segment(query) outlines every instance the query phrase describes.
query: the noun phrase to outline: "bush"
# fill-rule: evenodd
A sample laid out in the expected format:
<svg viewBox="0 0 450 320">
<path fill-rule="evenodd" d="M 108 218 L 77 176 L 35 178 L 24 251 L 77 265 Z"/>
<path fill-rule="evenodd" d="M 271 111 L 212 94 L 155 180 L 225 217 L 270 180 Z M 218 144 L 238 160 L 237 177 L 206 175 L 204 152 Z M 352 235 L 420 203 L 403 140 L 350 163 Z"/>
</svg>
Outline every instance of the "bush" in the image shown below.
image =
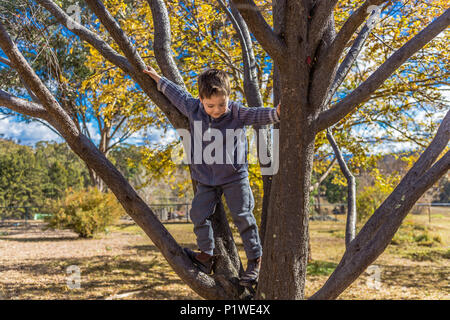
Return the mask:
<svg viewBox="0 0 450 320">
<path fill-rule="evenodd" d="M 333 262 L 321 261 L 318 260 L 308 263 L 307 268 L 307 274 L 310 275 L 324 275 L 329 276 L 334 271 L 337 266 L 337 264 Z"/>
<path fill-rule="evenodd" d="M 381 174 L 379 170 L 375 168 L 370 174 L 375 178 L 372 185 L 365 187 L 362 191 L 357 194 L 356 199 L 358 218 L 359 221 L 368 219 L 393 191 L 395 186 L 399 183 L 401 176 L 398 174 L 385 175 Z"/>
<path fill-rule="evenodd" d="M 442 259 L 450 259 L 450 250 L 448 249 L 439 249 L 431 250 L 428 249 L 424 250 L 417 251 L 405 253 L 405 257 L 410 259 L 414 261 L 434 261 Z"/>
<path fill-rule="evenodd" d="M 429 231 L 427 227 L 419 225 L 409 222 L 404 222 L 401 226 L 397 233 L 396 233 L 391 241 L 391 244 L 396 245 L 416 245 L 424 247 L 433 247 L 437 245 L 441 245 L 443 241 L 439 235 L 434 235 Z"/>
<path fill-rule="evenodd" d="M 390 192 L 384 190 L 375 186 L 371 187 L 367 187 L 361 192 L 356 196 L 356 203 L 358 218 L 359 221 L 368 219 L 382 203 L 386 199 Z"/>
<path fill-rule="evenodd" d="M 51 215 L 45 219 L 49 224 L 49 228 L 60 229 L 69 229 L 75 232 L 82 238 L 91 238 L 97 233 L 106 231 L 108 226 L 114 224 L 125 212 L 112 193 L 103 193 L 94 187 L 89 189 L 80 191 L 74 191 L 69 189 L 65 192 L 65 196 L 60 200 L 48 201 L 48 210 Z"/>
</svg>

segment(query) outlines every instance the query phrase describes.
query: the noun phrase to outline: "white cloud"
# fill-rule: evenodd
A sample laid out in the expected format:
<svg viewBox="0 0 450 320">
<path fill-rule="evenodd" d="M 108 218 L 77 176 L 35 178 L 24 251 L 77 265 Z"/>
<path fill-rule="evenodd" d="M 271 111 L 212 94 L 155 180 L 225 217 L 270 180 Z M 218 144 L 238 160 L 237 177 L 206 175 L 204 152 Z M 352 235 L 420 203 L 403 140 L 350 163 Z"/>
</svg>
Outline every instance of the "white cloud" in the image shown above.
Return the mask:
<svg viewBox="0 0 450 320">
<path fill-rule="evenodd" d="M 25 145 L 33 145 L 39 141 L 52 141 L 63 142 L 62 138 L 45 126 L 36 122 L 28 123 L 18 122 L 12 118 L 0 118 L 0 137 L 8 138 Z M 149 128 L 148 129 L 133 133 L 127 142 L 133 144 L 140 145 L 149 143 L 147 141 L 160 145 L 165 145 L 177 140 L 179 137 L 174 129 L 168 129 L 166 133 L 161 129 Z M 97 144 L 101 138 L 95 123 L 89 122 L 87 125 L 89 131 L 92 139 L 95 144 Z M 117 140 L 113 139 L 112 144 Z"/>
<path fill-rule="evenodd" d="M 170 144 L 170 143 L 179 139 L 179 135 L 177 134 L 176 130 L 171 128 L 166 131 L 166 133 L 165 134 L 163 129 L 153 128 L 149 128 L 144 136 L 147 139 L 152 143 L 158 144 L 161 145 L 165 145 Z"/>
<path fill-rule="evenodd" d="M 62 140 L 58 135 L 45 126 L 39 123 L 35 122 L 29 123 L 17 122 L 11 118 L 0 118 L 0 135 L 3 135 L 4 138 L 10 138 L 16 141 L 20 141 L 21 144 L 30 145 L 34 145 L 36 142 L 45 140 L 46 141 L 56 141 L 61 142 Z"/>
</svg>

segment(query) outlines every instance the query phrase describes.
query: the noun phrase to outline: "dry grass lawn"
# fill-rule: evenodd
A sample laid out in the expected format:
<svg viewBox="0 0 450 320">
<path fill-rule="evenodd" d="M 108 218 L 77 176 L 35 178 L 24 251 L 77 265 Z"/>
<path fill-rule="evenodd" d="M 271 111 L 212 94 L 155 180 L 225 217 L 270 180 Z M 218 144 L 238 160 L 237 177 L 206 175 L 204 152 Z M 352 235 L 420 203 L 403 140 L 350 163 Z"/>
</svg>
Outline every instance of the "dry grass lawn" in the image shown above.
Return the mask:
<svg viewBox="0 0 450 320">
<path fill-rule="evenodd" d="M 110 228 L 109 232 L 90 240 L 78 239 L 77 235 L 67 230 L 43 230 L 44 222 L 32 221 L 27 226 L 9 221 L 0 228 L 0 299 L 200 299 L 195 293 L 178 278 L 153 244 L 133 222 L 123 221 Z M 412 215 L 408 216 L 392 243 L 367 271 L 341 295 L 339 299 L 450 299 L 450 251 L 448 246 L 450 242 L 450 209 L 432 211 L 430 223 L 428 215 Z M 308 267 L 306 296 L 309 296 L 322 286 L 339 261 L 344 251 L 344 216 L 338 216 L 339 222 L 310 221 L 313 261 Z M 165 225 L 181 245 L 195 248 L 195 240 L 191 224 L 181 223 L 169 223 Z M 68 267 L 74 265 L 80 269 L 80 288 L 69 289 L 73 275 L 68 273 Z M 244 259 L 242 244 L 236 234 L 241 255 Z"/>
</svg>

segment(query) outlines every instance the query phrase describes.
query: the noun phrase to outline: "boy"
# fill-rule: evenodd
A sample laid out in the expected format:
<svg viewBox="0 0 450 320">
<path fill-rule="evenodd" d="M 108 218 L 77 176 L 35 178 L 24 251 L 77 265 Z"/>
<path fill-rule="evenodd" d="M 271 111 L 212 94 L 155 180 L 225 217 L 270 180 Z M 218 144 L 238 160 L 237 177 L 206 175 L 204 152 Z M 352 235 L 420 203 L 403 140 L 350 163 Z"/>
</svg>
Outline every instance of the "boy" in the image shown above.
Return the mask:
<svg viewBox="0 0 450 320">
<path fill-rule="evenodd" d="M 164 77 L 159 76 L 153 68 L 147 67 L 143 72 L 149 75 L 156 81 L 158 90 L 162 92 L 189 120 L 190 128 L 192 133 L 200 128 L 200 134 L 191 134 L 191 147 L 201 143 L 201 148 L 191 152 L 191 160 L 192 178 L 197 181 L 197 190 L 193 200 L 190 215 L 193 224 L 200 253 L 185 248 L 186 253 L 202 271 L 209 274 L 212 272 L 214 243 L 213 231 L 209 218 L 212 214 L 223 193 L 231 212 L 233 220 L 240 233 L 248 260 L 246 271 L 239 281 L 243 285 L 256 283 L 259 273 L 262 251 L 256 221 L 253 215 L 254 201 L 248 178 L 247 145 L 244 126 L 257 124 L 262 125 L 280 121 L 279 117 L 280 105 L 276 108 L 247 108 L 236 102 L 229 100 L 231 89 L 227 74 L 223 71 L 215 69 L 209 69 L 201 73 L 198 78 L 199 94 L 199 99 L 195 99 L 186 91 Z M 220 136 L 225 138 L 222 144 L 219 140 L 220 147 L 214 159 L 219 155 L 220 163 L 208 161 L 202 158 L 206 147 L 212 143 L 198 140 L 207 140 L 206 136 L 214 131 Z M 240 157 L 234 152 L 245 150 Z M 229 135 L 230 130 L 233 134 L 230 139 Z"/>
</svg>

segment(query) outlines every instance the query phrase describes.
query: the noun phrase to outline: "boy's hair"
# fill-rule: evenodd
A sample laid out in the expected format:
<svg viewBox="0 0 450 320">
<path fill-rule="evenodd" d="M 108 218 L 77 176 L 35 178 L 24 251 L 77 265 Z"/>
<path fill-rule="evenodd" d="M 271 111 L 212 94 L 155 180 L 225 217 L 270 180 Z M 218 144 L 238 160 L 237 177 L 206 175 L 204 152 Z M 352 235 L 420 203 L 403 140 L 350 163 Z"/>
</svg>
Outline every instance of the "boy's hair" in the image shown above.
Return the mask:
<svg viewBox="0 0 450 320">
<path fill-rule="evenodd" d="M 202 72 L 198 77 L 199 94 L 200 98 L 209 98 L 213 95 L 221 94 L 229 96 L 231 92 L 230 82 L 228 76 L 224 71 L 216 69 L 211 68 Z"/>
</svg>

